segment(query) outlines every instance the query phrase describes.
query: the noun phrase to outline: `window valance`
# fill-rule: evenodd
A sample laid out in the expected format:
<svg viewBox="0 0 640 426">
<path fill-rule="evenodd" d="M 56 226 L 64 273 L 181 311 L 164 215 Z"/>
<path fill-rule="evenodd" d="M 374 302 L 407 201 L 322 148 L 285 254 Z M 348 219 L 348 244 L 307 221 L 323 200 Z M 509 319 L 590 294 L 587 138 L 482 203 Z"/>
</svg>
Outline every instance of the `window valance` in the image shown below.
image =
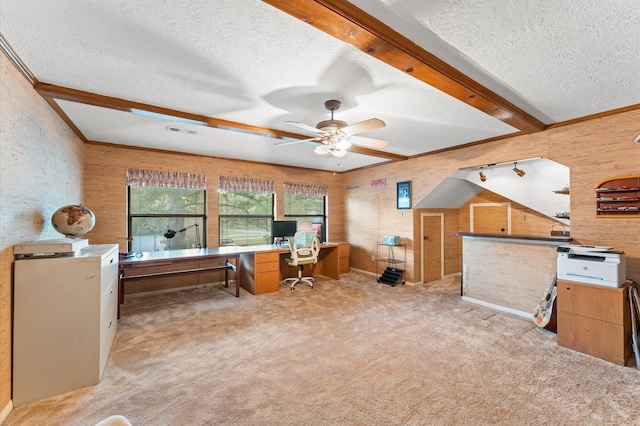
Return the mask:
<svg viewBox="0 0 640 426">
<path fill-rule="evenodd" d="M 285 194 L 292 195 L 320 196 L 328 196 L 328 190 L 327 185 L 304 184 L 300 184 L 284 182 L 284 186 Z"/>
<path fill-rule="evenodd" d="M 275 181 L 251 178 L 236 177 L 220 176 L 218 182 L 218 190 L 221 191 L 247 192 L 262 193 L 267 193 L 271 194 L 275 193 Z"/>
<path fill-rule="evenodd" d="M 132 186 L 142 186 L 159 187 L 176 188 L 199 189 L 207 189 L 207 176 L 203 175 L 183 173 L 152 170 L 136 169 L 127 169 L 127 185 Z"/>
</svg>

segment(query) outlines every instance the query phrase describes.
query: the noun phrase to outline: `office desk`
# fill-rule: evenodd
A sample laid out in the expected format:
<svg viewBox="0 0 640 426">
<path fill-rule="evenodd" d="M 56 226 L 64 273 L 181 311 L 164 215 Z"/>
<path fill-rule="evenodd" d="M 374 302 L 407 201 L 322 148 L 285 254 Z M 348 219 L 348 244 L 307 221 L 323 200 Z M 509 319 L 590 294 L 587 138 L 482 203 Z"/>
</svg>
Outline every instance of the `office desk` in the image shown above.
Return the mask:
<svg viewBox="0 0 640 426">
<path fill-rule="evenodd" d="M 242 287 L 254 295 L 269 293 L 278 291 L 281 283 L 284 278 L 297 276 L 297 267 L 291 267 L 284 260 L 290 253 L 290 249 L 272 245 L 265 246 L 254 246 L 240 256 L 241 270 L 240 274 Z M 318 264 L 305 265 L 305 276 L 323 275 L 338 280 L 341 272 L 348 272 L 349 267 L 348 260 L 350 244 L 346 243 L 321 243 Z"/>
<path fill-rule="evenodd" d="M 252 294 L 256 295 L 279 291 L 280 281 L 287 277 L 297 275 L 297 268 L 288 266 L 284 260 L 290 252 L 288 248 L 284 248 L 276 245 L 257 245 L 253 246 L 227 246 L 211 248 L 160 251 L 143 253 L 141 257 L 123 258 L 119 261 L 118 308 L 118 318 L 120 305 L 124 303 L 125 283 L 129 281 L 158 278 L 166 276 L 192 274 L 217 270 L 225 270 L 225 286 L 228 286 L 228 271 L 235 271 L 236 285 L 236 297 L 239 297 L 240 286 Z M 350 247 L 349 243 L 322 243 L 318 263 L 306 266 L 305 275 L 322 275 L 338 280 L 341 272 L 347 272 L 349 268 L 348 264 Z M 196 262 L 217 261 L 224 260 L 224 264 L 194 268 L 187 266 Z M 157 272 L 146 272 L 157 268 L 164 269 Z M 140 273 L 143 267 L 145 272 Z"/>
<path fill-rule="evenodd" d="M 225 287 L 228 287 L 228 274 L 231 269 L 236 272 L 236 297 L 239 297 L 240 273 L 241 266 L 240 257 L 247 247 L 231 246 L 224 247 L 146 252 L 139 257 L 121 258 L 119 262 L 118 302 L 118 318 L 120 318 L 120 305 L 124 303 L 124 285 L 128 281 L 205 272 L 217 270 L 224 270 L 225 276 Z M 206 262 L 224 259 L 224 264 L 194 268 L 185 266 L 197 262 Z M 165 269 L 157 272 L 138 272 L 143 268 L 152 270 L 157 268 Z"/>
</svg>

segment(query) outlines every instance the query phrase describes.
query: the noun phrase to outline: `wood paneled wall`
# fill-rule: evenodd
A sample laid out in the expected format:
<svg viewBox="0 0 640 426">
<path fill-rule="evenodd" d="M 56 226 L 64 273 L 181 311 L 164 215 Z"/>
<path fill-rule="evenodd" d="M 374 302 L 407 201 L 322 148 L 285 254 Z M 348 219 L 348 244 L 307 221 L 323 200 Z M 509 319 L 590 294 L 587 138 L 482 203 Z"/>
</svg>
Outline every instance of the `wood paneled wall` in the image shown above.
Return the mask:
<svg viewBox="0 0 640 426">
<path fill-rule="evenodd" d="M 500 203 L 509 202 L 511 206 L 511 234 L 528 235 L 550 236 L 552 226 L 556 224 L 554 230 L 561 231 L 563 229 L 559 222 L 512 201 L 488 190 L 484 190 L 466 203 L 459 210 L 458 232 L 470 232 L 470 224 L 471 210 L 470 205 L 474 203 Z M 570 226 L 565 225 L 564 230 L 569 231 L 571 230 Z M 459 243 L 458 247 L 460 251 L 462 247 Z M 462 251 L 457 254 L 462 257 Z M 458 244 L 462 237 L 458 237 Z"/>
<path fill-rule="evenodd" d="M 444 275 L 461 272 L 462 251 L 461 238 L 456 236 L 456 232 L 470 232 L 470 204 L 475 203 L 497 203 L 510 202 L 512 211 L 511 234 L 538 235 L 550 235 L 551 227 L 556 221 L 488 190 L 485 190 L 467 202 L 458 209 L 414 209 L 414 227 L 416 231 L 416 241 L 420 241 L 421 213 L 443 213 L 445 226 L 444 233 L 445 238 L 444 245 Z M 415 257 L 414 262 L 416 282 L 421 276 L 422 260 L 422 248 L 420 244 L 416 244 L 414 252 Z M 554 229 L 559 231 L 563 229 L 559 225 Z M 570 226 L 565 226 L 566 231 L 570 231 Z"/>
<path fill-rule="evenodd" d="M 0 409 L 10 402 L 11 364 L 11 286 L 12 246 L 22 241 L 58 237 L 48 223 L 50 215 L 61 205 L 81 202 L 93 210 L 97 218 L 96 227 L 87 236 L 92 244 L 111 243 L 126 234 L 126 199 L 125 176 L 127 167 L 206 174 L 209 179 L 209 241 L 217 241 L 217 197 L 213 196 L 218 176 L 223 175 L 275 179 L 278 185 L 277 212 L 280 218 L 283 213 L 282 182 L 287 181 L 306 183 L 323 182 L 329 184 L 329 240 L 351 242 L 352 267 L 372 272 L 376 271 L 375 257 L 377 246 L 383 235 L 400 235 L 407 248 L 406 281 L 414 281 L 420 266 L 419 227 L 415 225 L 416 211 L 396 209 L 396 182 L 411 180 L 414 206 L 459 168 L 540 156 L 562 163 L 571 169 L 571 234 L 583 244 L 609 245 L 627 253 L 627 276 L 640 282 L 640 220 L 633 218 L 596 218 L 594 186 L 600 181 L 620 175 L 637 174 L 640 170 L 640 145 L 631 141 L 640 131 L 640 109 L 526 135 L 340 174 L 197 156 L 131 149 L 112 145 L 85 145 L 84 150 L 81 142 L 8 62 L 4 56 L 0 55 L 2 78 L 0 105 L 1 145 L 0 238 Z"/>
<path fill-rule="evenodd" d="M 459 222 L 460 218 L 460 214 L 459 210 L 444 210 L 445 230 L 445 241 L 454 241 L 454 244 L 445 244 L 444 249 L 444 259 L 445 263 L 444 268 L 444 274 L 447 275 L 454 273 L 460 272 L 462 267 L 462 258 L 461 254 L 462 246 L 461 238 L 456 236 L 456 234 L 460 229 Z M 415 270 L 420 270 L 417 266 Z"/>
<path fill-rule="evenodd" d="M 596 200 L 595 187 L 599 182 L 615 176 L 636 174 L 640 172 L 640 143 L 634 143 L 633 139 L 640 131 L 640 111 L 637 110 L 612 117 L 601 118 L 573 126 L 560 127 L 549 131 L 550 139 L 555 142 L 549 146 L 549 154 L 570 168 L 571 172 L 571 222 L 572 236 L 580 240 L 581 244 L 604 245 L 611 246 L 626 253 L 628 277 L 640 282 L 640 218 L 610 218 L 596 217 Z"/>
<path fill-rule="evenodd" d="M 445 275 L 460 272 L 461 268 L 461 243 L 460 238 L 455 235 L 459 230 L 459 209 L 414 209 L 414 229 L 416 229 L 416 241 L 420 243 L 421 239 L 422 213 L 442 213 L 444 217 L 444 238 L 443 242 L 444 246 L 444 265 L 443 269 Z M 415 281 L 420 281 L 422 276 L 422 262 L 423 258 L 422 251 L 422 244 L 416 244 L 414 248 L 414 259 Z"/>
<path fill-rule="evenodd" d="M 396 210 L 395 201 L 396 181 L 412 181 L 413 205 L 417 204 L 445 179 L 461 168 L 542 156 L 570 167 L 571 193 L 569 200 L 571 215 L 571 236 L 581 243 L 612 246 L 627 253 L 627 276 L 640 282 L 640 220 L 635 218 L 596 218 L 594 186 L 599 182 L 613 176 L 635 174 L 640 171 L 640 144 L 633 142 L 633 138 L 640 132 L 640 109 L 627 112 L 555 128 L 534 134 L 515 137 L 456 150 L 418 157 L 399 163 L 393 163 L 344 173 L 344 185 L 359 188 L 345 193 L 345 199 L 348 237 L 352 247 L 352 267 L 373 272 L 375 268 L 374 258 L 376 243 L 386 234 L 400 235 L 408 248 L 407 281 L 416 281 L 420 276 L 419 246 L 414 250 L 414 241 L 418 241 L 420 228 L 412 225 L 412 220 L 402 211 Z M 545 226 L 545 221 L 529 212 L 519 231 L 526 233 L 534 227 L 547 236 L 551 225 Z M 386 186 L 373 186 L 381 180 L 386 182 Z M 517 211 L 513 216 L 524 215 L 524 211 Z"/>
<path fill-rule="evenodd" d="M 488 190 L 484 190 L 466 203 L 459 209 L 459 227 L 458 232 L 470 232 L 470 205 L 474 203 L 500 203 L 509 202 L 511 206 L 511 233 L 523 235 L 550 235 L 552 225 L 559 224 L 553 229 L 558 231 L 562 230 L 560 223 L 547 216 L 543 215 Z M 570 226 L 565 226 L 566 231 L 570 231 Z"/>
<path fill-rule="evenodd" d="M 86 235 L 92 244 L 113 243 L 117 238 L 126 236 L 127 214 L 126 169 L 131 168 L 149 169 L 176 172 L 203 174 L 207 176 L 208 183 L 207 192 L 207 234 L 208 246 L 213 247 L 217 246 L 218 236 L 218 205 L 217 188 L 219 176 L 236 176 L 275 180 L 276 184 L 276 209 L 278 218 L 284 218 L 284 182 L 305 183 L 313 184 L 326 183 L 329 189 L 328 236 L 329 241 L 345 241 L 343 198 L 344 189 L 339 175 L 330 172 L 307 170 L 295 168 L 207 157 L 155 151 L 144 151 L 111 145 L 97 144 L 86 144 L 85 176 L 85 196 L 86 204 L 96 214 L 96 224 L 92 231 Z M 167 287 L 166 282 L 163 286 L 158 280 L 149 280 L 126 287 L 128 293 L 148 291 Z M 193 285 L 200 283 L 198 274 L 178 280 L 170 280 L 180 286 Z M 120 239 L 121 251 L 126 251 L 126 241 Z M 154 282 L 159 286 L 154 288 Z"/>
<path fill-rule="evenodd" d="M 11 399 L 12 337 L 12 266 L 14 262 L 13 245 L 34 240 L 62 238 L 49 223 L 50 217 L 60 206 L 82 203 L 83 180 L 84 146 L 82 142 L 35 91 L 4 55 L 0 55 L 0 229 L 0 411 L 7 407 Z"/>
</svg>

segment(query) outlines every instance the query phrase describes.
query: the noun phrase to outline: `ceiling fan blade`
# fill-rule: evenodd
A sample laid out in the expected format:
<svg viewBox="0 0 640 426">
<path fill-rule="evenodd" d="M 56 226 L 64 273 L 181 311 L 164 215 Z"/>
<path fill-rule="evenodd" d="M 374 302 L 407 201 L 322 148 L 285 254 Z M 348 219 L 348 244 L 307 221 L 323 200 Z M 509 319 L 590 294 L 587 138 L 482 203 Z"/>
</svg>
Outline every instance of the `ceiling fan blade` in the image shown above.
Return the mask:
<svg viewBox="0 0 640 426">
<path fill-rule="evenodd" d="M 340 130 L 346 133 L 352 135 L 381 128 L 386 126 L 385 122 L 381 120 L 376 118 L 371 118 L 373 119 L 366 120 L 343 128 Z"/>
<path fill-rule="evenodd" d="M 306 142 L 320 142 L 322 141 L 322 137 L 314 137 L 312 138 L 304 139 L 289 141 L 281 142 L 274 145 L 275 146 L 279 146 L 288 145 Z"/>
<path fill-rule="evenodd" d="M 287 123 L 289 123 L 303 129 L 322 135 L 325 135 L 326 133 L 325 131 L 303 123 L 292 121 L 287 121 Z"/>
<path fill-rule="evenodd" d="M 388 141 L 377 139 L 369 138 L 355 135 L 350 137 L 349 141 L 354 145 L 365 147 L 376 148 L 382 148 L 388 145 Z"/>
</svg>

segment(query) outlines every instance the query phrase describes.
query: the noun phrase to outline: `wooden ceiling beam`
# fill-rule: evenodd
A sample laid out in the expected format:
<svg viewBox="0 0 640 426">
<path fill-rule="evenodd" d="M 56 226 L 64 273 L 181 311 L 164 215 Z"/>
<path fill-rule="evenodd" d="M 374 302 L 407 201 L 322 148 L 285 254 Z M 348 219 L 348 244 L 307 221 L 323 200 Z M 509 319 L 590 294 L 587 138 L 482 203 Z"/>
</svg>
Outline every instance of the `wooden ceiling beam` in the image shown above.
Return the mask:
<svg viewBox="0 0 640 426">
<path fill-rule="evenodd" d="M 164 116 L 168 119 L 172 118 L 190 120 L 202 123 L 201 125 L 222 130 L 242 132 L 288 141 L 293 140 L 308 139 L 309 136 L 236 122 L 157 106 L 93 93 L 36 81 L 33 88 L 50 103 L 58 113 L 66 117 L 61 108 L 51 100 L 56 99 L 74 102 L 127 112 L 138 110 Z M 352 146 L 351 152 L 392 160 L 405 160 L 409 157 L 362 147 Z M 66 121 L 75 129 L 77 128 L 67 117 Z M 77 134 L 85 140 L 82 134 L 78 129 Z"/>
<path fill-rule="evenodd" d="M 537 119 L 438 58 L 346 0 L 262 0 L 266 3 L 344 42 L 352 45 L 363 52 L 386 63 L 391 66 L 495 118 L 508 124 L 524 133 L 532 133 L 544 130 L 547 126 Z"/>
<path fill-rule="evenodd" d="M 381 151 L 370 148 L 359 146 L 353 145 L 347 150 L 352 153 L 355 153 L 387 159 L 397 161 L 406 160 L 410 157 L 407 156 L 386 152 Z"/>
<path fill-rule="evenodd" d="M 157 106 L 83 91 L 44 83 L 37 83 L 33 86 L 37 92 L 43 96 L 106 108 L 127 112 L 138 111 L 143 111 L 161 115 L 200 122 L 206 127 L 217 128 L 225 130 L 233 129 L 283 140 L 308 138 L 308 136 L 236 122 Z"/>
</svg>

